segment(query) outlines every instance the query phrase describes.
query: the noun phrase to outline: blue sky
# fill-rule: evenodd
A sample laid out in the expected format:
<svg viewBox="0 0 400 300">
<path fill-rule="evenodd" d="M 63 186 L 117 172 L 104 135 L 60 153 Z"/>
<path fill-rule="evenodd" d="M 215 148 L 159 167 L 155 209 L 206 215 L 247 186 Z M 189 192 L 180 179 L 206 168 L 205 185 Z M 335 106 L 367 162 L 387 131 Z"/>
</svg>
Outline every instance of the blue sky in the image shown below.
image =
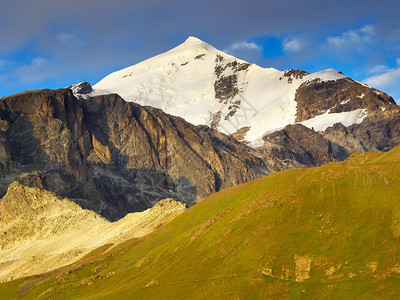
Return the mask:
<svg viewBox="0 0 400 300">
<path fill-rule="evenodd" d="M 3 0 L 0 5 L 0 97 L 29 89 L 50 88 L 61 88 L 84 80 L 94 84 L 110 73 L 166 51 L 182 42 L 189 36 L 195 36 L 226 52 L 253 63 L 282 70 L 290 68 L 301 69 L 312 72 L 328 68 L 334 68 L 355 79 L 387 92 L 400 102 L 400 0 L 333 1 L 315 0 L 300 1 L 292 0 L 204 1 L 118 0 L 74 0 L 66 1 L 52 0 Z"/>
</svg>

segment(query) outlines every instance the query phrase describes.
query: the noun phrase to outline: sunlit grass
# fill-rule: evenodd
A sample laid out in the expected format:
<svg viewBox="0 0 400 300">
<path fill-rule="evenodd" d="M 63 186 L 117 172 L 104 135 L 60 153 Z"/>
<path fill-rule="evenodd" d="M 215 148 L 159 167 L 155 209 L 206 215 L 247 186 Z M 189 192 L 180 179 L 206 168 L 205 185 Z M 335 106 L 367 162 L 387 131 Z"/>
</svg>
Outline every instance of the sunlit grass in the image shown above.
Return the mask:
<svg viewBox="0 0 400 300">
<path fill-rule="evenodd" d="M 288 170 L 237 186 L 225 189 L 207 198 L 145 238 L 131 240 L 108 251 L 98 249 L 73 266 L 33 278 L 23 279 L 0 285 L 0 299 L 19 297 L 35 298 L 40 295 L 44 298 L 120 299 L 147 298 L 160 299 L 172 297 L 201 299 L 208 298 L 322 298 L 326 299 L 395 298 L 400 296 L 400 169 L 398 162 L 400 155 L 400 148 L 396 148 L 388 153 L 373 153 L 354 155 L 346 162 L 332 163 L 317 168 Z"/>
</svg>

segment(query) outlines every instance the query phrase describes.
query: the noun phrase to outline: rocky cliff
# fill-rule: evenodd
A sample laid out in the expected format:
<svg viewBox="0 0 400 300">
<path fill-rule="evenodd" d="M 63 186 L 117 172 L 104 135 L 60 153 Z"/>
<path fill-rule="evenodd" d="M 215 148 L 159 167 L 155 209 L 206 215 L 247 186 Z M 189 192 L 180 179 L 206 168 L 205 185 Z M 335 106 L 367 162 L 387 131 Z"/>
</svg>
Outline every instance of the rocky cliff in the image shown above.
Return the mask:
<svg viewBox="0 0 400 300">
<path fill-rule="evenodd" d="M 387 151 L 400 144 L 400 108 L 389 95 L 346 77 L 340 79 L 322 81 L 318 78 L 305 82 L 296 90 L 295 99 L 297 103 L 296 123 L 288 126 L 264 136 L 257 150 L 264 155 L 268 154 L 281 162 L 280 168 L 311 166 L 317 166 L 328 162 L 344 160 L 351 154 L 369 151 Z M 282 79 L 290 81 L 308 75 L 301 71 L 289 70 Z M 356 123 L 351 119 L 357 116 L 351 114 L 358 111 L 362 116 Z M 306 123 L 313 118 L 312 123 Z M 347 121 L 351 124 L 343 125 Z M 315 124 L 315 128 L 309 125 Z"/>
<path fill-rule="evenodd" d="M 370 113 L 382 110 L 391 109 L 397 106 L 393 98 L 383 92 L 377 90 L 355 81 L 348 77 L 336 80 L 322 81 L 317 78 L 306 82 L 300 85 L 296 91 L 295 98 L 297 105 L 296 122 L 304 121 L 325 113 L 338 113 L 354 111 L 358 109 L 364 109 Z"/>
<path fill-rule="evenodd" d="M 318 166 L 329 162 L 342 160 L 348 157 L 350 152 L 344 148 L 323 137 L 321 134 L 300 124 L 286 126 L 285 128 L 267 135 L 263 137 L 264 144 L 256 150 L 262 153 L 261 156 L 266 154 L 280 161 L 282 169 L 288 168 L 310 166 Z"/>
<path fill-rule="evenodd" d="M 276 166 L 282 169 L 295 167 L 314 166 L 318 166 L 328 162 L 336 161 L 340 161 L 348 157 L 353 153 L 358 153 L 370 151 L 387 151 L 400 144 L 400 111 L 396 105 L 392 105 L 391 109 L 373 111 L 359 124 L 355 124 L 347 127 L 340 123 L 337 123 L 323 131 L 316 131 L 299 124 L 289 125 L 282 129 L 266 135 L 263 138 L 262 145 L 256 149 L 255 153 L 261 153 L 260 156 L 266 155 L 281 163 Z"/>
<path fill-rule="evenodd" d="M 178 117 L 171 116 L 158 109 L 126 102 L 115 94 L 77 99 L 70 89 L 50 90 L 29 91 L 0 99 L 0 160 L 2 175 L 0 182 L 4 194 L 7 187 L 12 181 L 19 178 L 21 182 L 53 191 L 70 198 L 84 208 L 91 209 L 110 220 L 116 220 L 131 212 L 141 211 L 154 205 L 158 200 L 171 197 L 179 201 L 190 204 L 225 187 L 231 186 L 257 178 L 269 172 L 270 168 L 259 158 L 251 153 L 251 149 L 232 138 L 203 126 L 195 126 Z"/>
</svg>

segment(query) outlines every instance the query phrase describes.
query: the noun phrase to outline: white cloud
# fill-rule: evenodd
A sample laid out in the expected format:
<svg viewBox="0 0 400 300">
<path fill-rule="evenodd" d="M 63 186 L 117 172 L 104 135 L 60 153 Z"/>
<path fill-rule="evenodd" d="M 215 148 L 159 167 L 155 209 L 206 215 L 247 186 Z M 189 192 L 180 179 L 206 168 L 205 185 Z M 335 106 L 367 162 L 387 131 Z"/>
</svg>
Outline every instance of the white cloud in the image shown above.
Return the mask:
<svg viewBox="0 0 400 300">
<path fill-rule="evenodd" d="M 261 47 L 253 42 L 241 41 L 242 42 L 237 42 L 232 45 L 228 50 L 229 51 L 246 51 L 250 50 L 261 51 Z"/>
<path fill-rule="evenodd" d="M 372 86 L 383 87 L 390 85 L 394 82 L 398 84 L 400 77 L 400 58 L 396 58 L 396 63 L 397 65 L 393 68 L 389 68 L 388 66 L 384 65 L 378 65 L 371 69 L 371 74 L 376 74 L 372 76 L 371 76 L 366 79 L 365 80 L 366 83 Z"/>
<path fill-rule="evenodd" d="M 400 68 L 397 68 L 393 69 L 389 69 L 383 73 L 369 77 L 365 80 L 366 83 L 371 86 L 379 88 L 384 89 L 389 86 L 394 85 L 398 85 L 400 81 Z"/>
<path fill-rule="evenodd" d="M 45 58 L 41 57 L 35 57 L 30 63 L 15 65 L 11 73 L 15 76 L 26 79 L 26 78 L 30 76 L 27 74 L 36 74 L 36 77 L 42 77 L 37 73 L 42 73 L 44 69 L 50 67 L 49 60 Z"/>
<path fill-rule="evenodd" d="M 376 30 L 375 26 L 371 24 L 369 25 L 367 25 L 361 28 L 360 31 L 361 32 L 365 34 L 370 36 L 375 34 Z"/>
<path fill-rule="evenodd" d="M 395 98 L 399 98 L 400 96 L 399 86 L 400 78 L 400 59 L 396 59 L 397 66 L 393 68 L 388 67 L 383 65 L 378 65 L 375 70 L 381 68 L 381 72 L 365 79 L 364 82 L 373 87 L 378 89 L 383 90 Z M 399 103 L 400 99 L 396 99 L 397 103 Z"/>
<path fill-rule="evenodd" d="M 379 74 L 380 74 L 389 70 L 389 67 L 385 65 L 380 64 L 378 65 L 377 65 L 373 67 L 369 70 L 369 73 L 374 75 Z"/>
<path fill-rule="evenodd" d="M 305 42 L 303 39 L 297 38 L 299 39 L 285 39 L 283 42 L 283 51 L 286 53 L 292 53 L 300 51 L 304 48 L 305 44 Z"/>
<path fill-rule="evenodd" d="M 75 35 L 63 32 L 64 33 L 60 33 L 55 36 L 56 40 L 64 44 L 69 45 L 74 45 L 79 46 L 84 44 L 84 42 L 76 36 Z"/>
<path fill-rule="evenodd" d="M 240 41 L 233 44 L 228 48 L 223 50 L 225 52 L 232 55 L 250 62 L 254 63 L 258 63 L 262 58 L 262 46 L 259 45 L 253 42 L 241 41 Z"/>
<path fill-rule="evenodd" d="M 371 42 L 373 37 L 375 33 L 375 26 L 371 25 L 367 25 L 357 30 L 349 30 L 345 32 L 338 36 L 332 36 L 327 38 L 327 43 L 328 47 L 340 48 L 343 47 L 351 47 L 355 45 L 360 45 Z"/>
<path fill-rule="evenodd" d="M 46 63 L 48 60 L 44 58 L 40 57 L 38 57 L 33 59 L 30 67 L 39 67 Z"/>
</svg>

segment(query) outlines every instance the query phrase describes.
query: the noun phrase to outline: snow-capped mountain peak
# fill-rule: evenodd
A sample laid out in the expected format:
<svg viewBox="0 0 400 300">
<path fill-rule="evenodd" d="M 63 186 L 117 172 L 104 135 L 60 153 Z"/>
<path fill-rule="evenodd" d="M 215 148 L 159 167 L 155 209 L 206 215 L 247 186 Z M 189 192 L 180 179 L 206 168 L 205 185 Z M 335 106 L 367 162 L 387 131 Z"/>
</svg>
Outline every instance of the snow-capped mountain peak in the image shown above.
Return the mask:
<svg viewBox="0 0 400 300">
<path fill-rule="evenodd" d="M 216 49 L 212 46 L 195 37 L 189 37 L 185 42 L 166 52 L 129 67 L 108 75 L 95 85 L 91 96 L 112 93 L 117 93 L 127 101 L 159 108 L 170 114 L 179 116 L 196 125 L 207 125 L 228 134 L 239 133 L 246 141 L 255 141 L 267 133 L 283 128 L 287 125 L 307 120 L 304 124 L 310 128 L 315 125 L 312 120 L 305 119 L 299 120 L 298 113 L 298 100 L 296 100 L 296 92 L 301 86 L 324 82 L 334 82 L 338 80 L 352 80 L 334 69 L 329 69 L 310 74 L 304 71 L 292 70 L 281 71 L 271 68 L 263 68 L 236 58 Z M 364 114 L 354 112 L 354 122 L 359 123 L 367 114 L 364 110 Z M 324 122 L 324 128 L 335 124 L 335 118 L 330 115 L 329 122 Z M 322 110 L 315 114 L 308 119 L 320 115 L 332 113 L 326 109 Z M 337 115 L 339 122 L 342 116 Z M 346 127 L 352 122 L 346 122 Z M 317 122 L 322 122 L 320 117 Z"/>
<path fill-rule="evenodd" d="M 328 69 L 320 71 L 307 75 L 304 79 L 306 81 L 318 80 L 319 81 L 329 81 L 341 79 L 347 77 L 342 73 L 334 69 L 330 68 L 331 69 Z"/>
<path fill-rule="evenodd" d="M 203 50 L 211 51 L 215 51 L 216 49 L 212 46 L 196 37 L 191 36 L 187 38 L 186 41 L 169 51 L 167 52 L 179 50 L 190 47 L 199 47 L 205 49 Z"/>
</svg>

